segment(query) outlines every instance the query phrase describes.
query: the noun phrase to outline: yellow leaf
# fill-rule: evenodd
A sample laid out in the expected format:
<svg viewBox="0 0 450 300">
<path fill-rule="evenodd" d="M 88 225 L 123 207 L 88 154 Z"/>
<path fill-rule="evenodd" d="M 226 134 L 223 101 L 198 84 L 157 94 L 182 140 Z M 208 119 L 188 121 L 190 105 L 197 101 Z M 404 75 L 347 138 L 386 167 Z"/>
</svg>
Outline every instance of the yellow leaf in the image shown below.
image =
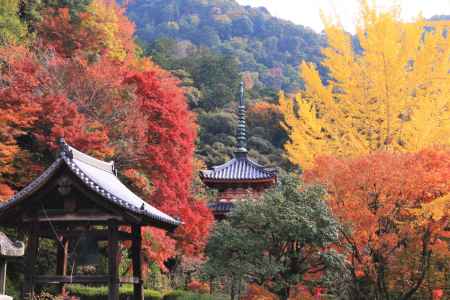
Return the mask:
<svg viewBox="0 0 450 300">
<path fill-rule="evenodd" d="M 361 0 L 360 18 L 356 30 L 360 51 L 356 51 L 352 37 L 335 22 L 325 18 L 325 29 L 329 46 L 323 50 L 324 58 L 323 67 L 327 69 L 331 78 L 327 83 L 322 82 L 318 71 L 314 65 L 303 62 L 300 67 L 300 74 L 305 83 L 305 88 L 293 99 L 287 99 L 283 94 L 280 98 L 280 109 L 284 116 L 284 128 L 288 131 L 290 140 L 285 147 L 291 162 L 307 168 L 313 163 L 315 156 L 323 154 L 331 154 L 343 157 L 366 154 L 379 150 L 391 150 L 405 152 L 413 152 L 428 146 L 440 145 L 450 146 L 450 35 L 446 34 L 450 27 L 450 21 L 426 22 L 420 18 L 412 22 L 404 22 L 400 17 L 400 12 L 398 6 L 386 11 L 379 11 L 367 1 Z"/>
</svg>

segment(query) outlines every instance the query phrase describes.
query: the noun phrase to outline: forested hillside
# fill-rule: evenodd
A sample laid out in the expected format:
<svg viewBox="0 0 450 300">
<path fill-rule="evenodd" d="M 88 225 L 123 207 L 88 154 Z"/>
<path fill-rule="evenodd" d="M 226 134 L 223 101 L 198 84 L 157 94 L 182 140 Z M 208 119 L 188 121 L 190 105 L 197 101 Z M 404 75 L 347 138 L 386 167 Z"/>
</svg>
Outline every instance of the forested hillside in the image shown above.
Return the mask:
<svg viewBox="0 0 450 300">
<path fill-rule="evenodd" d="M 297 67 L 302 60 L 319 63 L 321 59 L 320 47 L 324 45 L 324 38 L 310 29 L 271 16 L 265 8 L 252 8 L 248 6 L 241 6 L 234 0 L 137 0 L 130 3 L 127 15 L 137 24 L 137 37 L 148 44 L 161 37 L 170 38 L 177 40 L 174 50 L 178 57 L 186 57 L 195 52 L 198 47 L 204 46 L 218 53 L 236 58 L 241 71 L 245 71 L 245 76 L 252 77 L 254 85 L 260 85 L 279 90 L 296 90 L 302 85 L 297 73 Z"/>
<path fill-rule="evenodd" d="M 324 38 L 307 28 L 272 17 L 265 8 L 254 8 L 241 6 L 235 0 L 188 0 L 184 1 L 138 0 L 128 4 L 128 15 L 136 24 L 136 34 L 146 52 L 154 61 L 180 78 L 188 96 L 190 108 L 197 113 L 199 127 L 199 137 L 197 145 L 197 155 L 208 165 L 220 164 L 232 156 L 236 141 L 235 137 L 236 119 L 235 113 L 239 81 L 243 79 L 246 85 L 249 116 L 249 144 L 252 157 L 261 163 L 289 169 L 290 165 L 282 149 L 287 137 L 280 125 L 281 115 L 276 105 L 279 89 L 294 91 L 301 87 L 301 80 L 298 75 L 298 64 L 304 60 L 315 63 L 320 67 L 321 54 L 320 47 L 324 45 Z"/>
<path fill-rule="evenodd" d="M 156 63 L 169 70 L 179 78 L 187 96 L 190 109 L 196 113 L 199 126 L 199 132 L 196 151 L 197 157 L 209 166 L 220 164 L 232 157 L 236 144 L 235 134 L 237 125 L 237 118 L 236 114 L 239 84 L 242 78 L 237 61 L 231 58 L 203 48 L 187 58 L 177 58 L 173 53 L 175 41 L 170 39 L 160 39 L 155 41 L 147 47 L 146 54 L 150 55 Z M 246 79 L 247 92 L 249 145 L 251 157 L 263 164 L 289 169 L 290 165 L 281 146 L 286 142 L 287 136 L 281 126 L 281 114 L 276 104 L 278 96 L 274 90 L 268 89 L 250 89 L 251 83 Z"/>
</svg>

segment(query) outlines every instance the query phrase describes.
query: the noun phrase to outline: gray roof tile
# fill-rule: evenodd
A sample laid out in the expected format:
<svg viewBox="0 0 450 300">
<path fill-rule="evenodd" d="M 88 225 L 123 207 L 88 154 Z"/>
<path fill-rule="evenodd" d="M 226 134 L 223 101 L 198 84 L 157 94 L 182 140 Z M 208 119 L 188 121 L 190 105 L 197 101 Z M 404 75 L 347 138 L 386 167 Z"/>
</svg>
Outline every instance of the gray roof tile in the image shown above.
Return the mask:
<svg viewBox="0 0 450 300">
<path fill-rule="evenodd" d="M 222 214 L 229 213 L 234 207 L 234 203 L 230 202 L 216 202 L 208 204 L 208 208 L 211 209 L 214 213 L 218 214 Z"/>
<path fill-rule="evenodd" d="M 125 186 L 119 179 L 116 174 L 113 162 L 106 162 L 99 160 L 79 151 L 63 142 L 62 150 L 59 158 L 46 170 L 37 178 L 0 207 L 0 213 L 20 201 L 26 198 L 36 191 L 46 183 L 59 168 L 62 164 L 66 164 L 73 173 L 90 189 L 101 196 L 106 200 L 114 203 L 135 214 L 146 216 L 156 221 L 172 226 L 179 226 L 181 222 L 162 212 L 147 203 Z"/>
<path fill-rule="evenodd" d="M 268 168 L 262 166 L 250 159 L 246 155 L 241 157 L 237 157 L 231 160 L 220 166 L 216 166 L 209 170 L 204 170 L 200 172 L 201 179 L 212 180 L 259 180 L 276 179 L 276 172 L 274 169 Z"/>
</svg>

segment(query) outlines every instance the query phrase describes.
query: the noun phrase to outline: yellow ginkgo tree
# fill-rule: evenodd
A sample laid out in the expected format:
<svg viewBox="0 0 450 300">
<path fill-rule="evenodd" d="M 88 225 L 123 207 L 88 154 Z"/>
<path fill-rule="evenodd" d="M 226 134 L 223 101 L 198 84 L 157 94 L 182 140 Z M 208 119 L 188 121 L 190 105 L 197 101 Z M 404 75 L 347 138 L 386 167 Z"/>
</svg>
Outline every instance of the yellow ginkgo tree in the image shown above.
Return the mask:
<svg viewBox="0 0 450 300">
<path fill-rule="evenodd" d="M 426 21 L 420 18 L 411 22 L 401 21 L 399 8 L 395 8 L 385 11 L 380 11 L 369 5 L 367 1 L 360 0 L 361 10 L 354 38 L 333 21 L 325 19 L 325 30 L 329 46 L 323 50 L 324 59 L 322 65 L 328 70 L 329 78 L 326 82 L 321 78 L 317 69 L 313 64 L 303 62 L 300 67 L 300 74 L 304 81 L 304 90 L 291 98 L 281 94 L 280 99 L 280 108 L 284 116 L 284 126 L 289 133 L 290 141 L 284 146 L 291 161 L 305 168 L 311 167 L 316 155 L 334 155 L 340 157 L 348 157 L 366 154 L 379 150 L 387 150 L 407 152 L 414 151 L 433 145 L 450 145 L 450 22 L 441 21 L 437 22 Z"/>
</svg>

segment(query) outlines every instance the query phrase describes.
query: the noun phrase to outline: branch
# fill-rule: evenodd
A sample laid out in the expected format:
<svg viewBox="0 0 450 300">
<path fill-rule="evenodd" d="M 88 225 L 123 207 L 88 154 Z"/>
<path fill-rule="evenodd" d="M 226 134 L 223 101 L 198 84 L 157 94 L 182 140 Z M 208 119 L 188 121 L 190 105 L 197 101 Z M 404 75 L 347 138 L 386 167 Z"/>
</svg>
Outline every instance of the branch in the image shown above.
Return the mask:
<svg viewBox="0 0 450 300">
<path fill-rule="evenodd" d="M 411 289 L 399 298 L 399 300 L 406 300 L 411 298 L 413 294 L 417 291 L 423 282 L 425 278 L 426 273 L 429 263 L 432 251 L 429 248 L 429 246 L 431 235 L 430 227 L 428 225 L 428 227 L 424 234 L 422 238 L 422 252 L 420 270 L 421 273 L 420 276 L 416 282 Z"/>
</svg>

